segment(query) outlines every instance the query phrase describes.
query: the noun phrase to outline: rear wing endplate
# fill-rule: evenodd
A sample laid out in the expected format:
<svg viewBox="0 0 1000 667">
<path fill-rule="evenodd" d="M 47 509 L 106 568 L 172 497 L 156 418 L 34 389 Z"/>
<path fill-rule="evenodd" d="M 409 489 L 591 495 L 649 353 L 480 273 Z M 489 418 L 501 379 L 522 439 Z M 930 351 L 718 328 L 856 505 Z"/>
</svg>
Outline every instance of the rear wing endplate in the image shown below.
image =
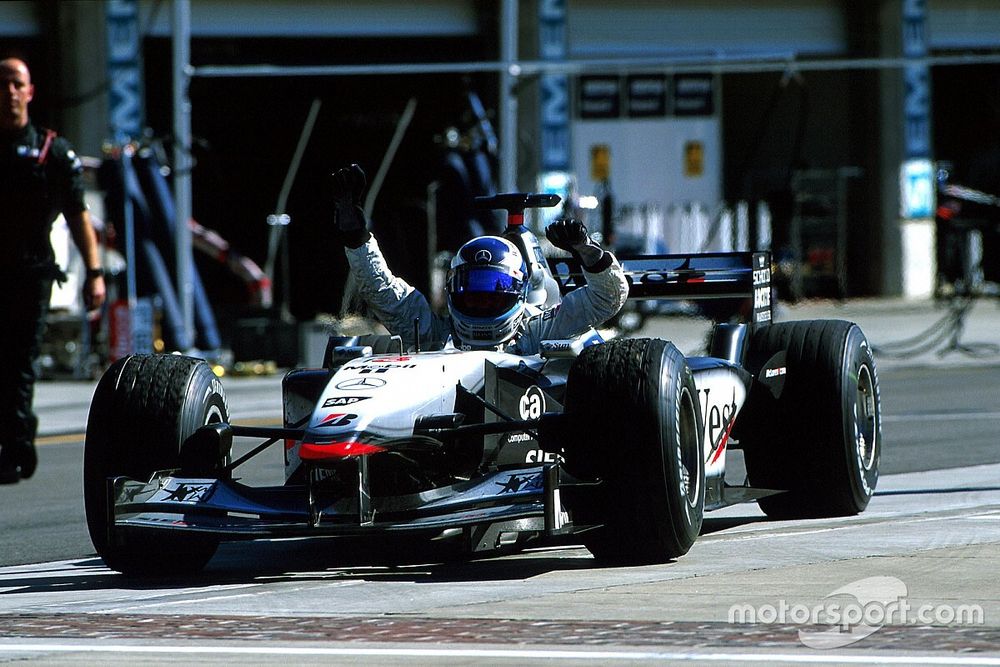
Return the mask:
<svg viewBox="0 0 1000 667">
<path fill-rule="evenodd" d="M 733 252 L 680 255 L 624 255 L 619 257 L 629 285 L 629 299 L 684 300 L 727 299 L 752 299 L 753 304 L 751 320 L 753 324 L 769 324 L 772 318 L 771 303 L 771 265 L 770 254 L 766 252 Z M 548 261 L 551 273 L 559 284 L 560 292 L 563 296 L 586 284 L 586 274 L 577 258 L 551 257 Z"/>
</svg>

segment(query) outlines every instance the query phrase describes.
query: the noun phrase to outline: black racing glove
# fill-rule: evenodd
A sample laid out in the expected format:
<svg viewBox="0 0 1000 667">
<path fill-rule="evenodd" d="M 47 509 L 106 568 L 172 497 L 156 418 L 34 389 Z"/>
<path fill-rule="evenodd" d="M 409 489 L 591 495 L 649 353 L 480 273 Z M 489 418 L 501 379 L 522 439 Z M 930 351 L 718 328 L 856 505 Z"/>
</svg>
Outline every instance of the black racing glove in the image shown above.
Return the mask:
<svg viewBox="0 0 1000 667">
<path fill-rule="evenodd" d="M 346 246 L 353 248 L 361 247 L 371 236 L 367 229 L 367 222 L 360 204 L 361 198 L 367 184 L 365 173 L 359 165 L 351 164 L 350 166 L 339 169 L 332 174 L 333 182 L 332 193 L 334 198 L 335 206 L 334 216 L 336 225 Z"/>
<path fill-rule="evenodd" d="M 581 221 L 574 219 L 559 219 L 550 224 L 546 229 L 546 236 L 553 245 L 563 250 L 570 252 L 579 257 L 585 268 L 589 270 L 600 270 L 598 267 L 605 254 L 601 246 L 590 237 L 586 227 Z"/>
</svg>

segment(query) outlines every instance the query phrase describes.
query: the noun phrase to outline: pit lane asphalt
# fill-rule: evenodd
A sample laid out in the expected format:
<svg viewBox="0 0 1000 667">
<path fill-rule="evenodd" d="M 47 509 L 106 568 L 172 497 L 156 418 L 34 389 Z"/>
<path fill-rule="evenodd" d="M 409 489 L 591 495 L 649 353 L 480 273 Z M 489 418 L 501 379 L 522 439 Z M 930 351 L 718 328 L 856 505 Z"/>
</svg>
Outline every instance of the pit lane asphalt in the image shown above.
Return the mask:
<svg viewBox="0 0 1000 667">
<path fill-rule="evenodd" d="M 1000 561 L 1000 464 L 997 391 L 1000 357 L 975 358 L 954 352 L 940 357 L 932 350 L 914 359 L 880 359 L 884 421 L 883 476 L 870 509 L 856 518 L 806 522 L 767 522 L 751 504 L 709 514 L 705 532 L 688 555 L 672 564 L 647 568 L 597 569 L 586 551 L 570 546 L 463 564 L 393 566 L 359 553 L 331 559 L 324 548 L 304 543 L 225 546 L 203 577 L 157 584 L 131 582 L 107 572 L 91 554 L 79 504 L 80 441 L 42 445 L 42 465 L 35 479 L 0 490 L 5 557 L 30 527 L 48 535 L 44 546 L 7 562 L 44 562 L 0 569 L 0 656 L 53 662 L 93 660 L 118 638 L 127 645 L 99 659 L 164 659 L 164 655 L 142 650 L 153 645 L 207 647 L 187 657 L 219 662 L 248 651 L 255 661 L 278 661 L 264 647 L 300 647 L 300 659 L 460 662 L 504 659 L 516 663 L 542 659 L 602 661 L 682 660 L 714 664 L 720 661 L 855 662 L 878 657 L 906 663 L 977 664 L 971 660 L 1000 657 L 1000 591 L 993 576 Z M 780 601 L 815 604 L 841 587 L 877 576 L 901 580 L 913 605 L 979 604 L 986 614 L 983 625 L 953 629 L 951 644 L 914 625 L 880 629 L 861 643 L 809 659 L 793 626 L 755 625 L 749 641 L 726 618 L 733 604 L 777 607 Z M 43 623 L 51 613 L 71 621 L 78 616 L 123 614 L 140 623 L 175 613 L 192 628 L 258 616 L 300 619 L 302 627 L 321 626 L 326 618 L 363 622 L 404 618 L 417 622 L 464 619 L 494 619 L 501 632 L 470 636 L 466 627 L 418 638 L 381 629 L 382 643 L 349 631 L 323 641 L 267 636 L 231 650 L 194 633 L 161 643 L 137 632 L 27 631 L 33 614 Z M 789 306 L 781 320 L 837 317 L 858 321 L 876 346 L 917 336 L 942 315 L 934 304 L 853 302 Z M 278 407 L 277 378 L 225 380 L 235 417 L 260 418 Z M 998 342 L 1000 322 L 995 303 L 976 304 L 962 333 L 962 342 Z M 689 354 L 703 339 L 703 332 L 673 318 L 660 318 L 642 333 L 670 338 Z M 654 623 L 616 637 L 613 624 Z M 516 620 L 535 628 L 536 638 L 517 633 Z M 568 624 L 558 638 L 544 631 L 557 622 Z M 441 650 L 421 655 L 413 646 Z"/>
</svg>

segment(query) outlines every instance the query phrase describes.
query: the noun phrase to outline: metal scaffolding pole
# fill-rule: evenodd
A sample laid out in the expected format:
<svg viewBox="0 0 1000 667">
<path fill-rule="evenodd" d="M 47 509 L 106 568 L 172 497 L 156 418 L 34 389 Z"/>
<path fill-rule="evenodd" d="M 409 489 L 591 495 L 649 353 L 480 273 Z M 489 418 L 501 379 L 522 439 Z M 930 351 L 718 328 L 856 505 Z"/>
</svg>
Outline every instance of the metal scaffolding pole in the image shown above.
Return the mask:
<svg viewBox="0 0 1000 667">
<path fill-rule="evenodd" d="M 191 161 L 191 107 L 188 88 L 191 77 L 190 54 L 190 0 L 173 0 L 172 37 L 173 90 L 174 164 L 173 175 L 175 214 L 176 289 L 187 339 L 194 342 L 194 312 L 192 250 L 190 220 L 192 216 Z"/>
<path fill-rule="evenodd" d="M 512 192 L 517 190 L 517 128 L 518 100 L 515 91 L 519 69 L 516 63 L 518 59 L 518 0 L 503 0 L 500 26 L 501 32 L 501 59 L 505 67 L 500 72 L 500 87 L 498 100 L 500 108 L 500 129 L 499 186 L 501 192 Z"/>
</svg>

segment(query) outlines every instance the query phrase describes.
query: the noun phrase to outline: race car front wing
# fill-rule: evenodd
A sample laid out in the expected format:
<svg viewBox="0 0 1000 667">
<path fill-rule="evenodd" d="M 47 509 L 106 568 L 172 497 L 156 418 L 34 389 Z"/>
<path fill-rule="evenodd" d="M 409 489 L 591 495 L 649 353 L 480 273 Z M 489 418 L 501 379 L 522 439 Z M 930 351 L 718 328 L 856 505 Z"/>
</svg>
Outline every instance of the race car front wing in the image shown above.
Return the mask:
<svg viewBox="0 0 1000 667">
<path fill-rule="evenodd" d="M 110 508 L 113 513 L 108 526 L 113 540 L 116 533 L 135 531 L 178 531 L 209 534 L 228 540 L 393 533 L 464 534 L 472 551 L 492 550 L 517 541 L 522 533 L 551 536 L 576 532 L 583 526 L 574 527 L 560 500 L 560 466 L 553 464 L 492 472 L 479 478 L 414 494 L 373 498 L 367 493 L 365 457 L 359 457 L 359 488 L 355 497 L 328 498 L 312 490 L 311 486 L 251 487 L 230 479 L 180 476 L 175 470 L 156 474 L 146 483 L 123 477 L 109 479 Z"/>
</svg>

